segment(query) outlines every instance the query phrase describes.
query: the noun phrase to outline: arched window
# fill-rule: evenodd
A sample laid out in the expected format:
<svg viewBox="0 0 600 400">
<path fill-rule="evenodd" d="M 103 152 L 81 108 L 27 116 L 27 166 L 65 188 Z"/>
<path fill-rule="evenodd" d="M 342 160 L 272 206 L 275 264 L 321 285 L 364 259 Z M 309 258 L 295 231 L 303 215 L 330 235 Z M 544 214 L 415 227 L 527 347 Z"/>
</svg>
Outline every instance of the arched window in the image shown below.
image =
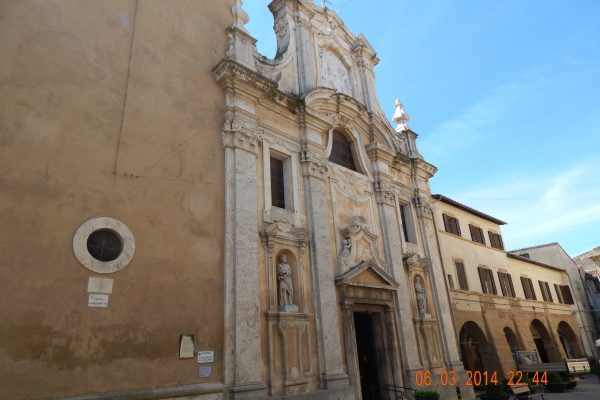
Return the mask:
<svg viewBox="0 0 600 400">
<path fill-rule="evenodd" d="M 329 160 L 337 164 L 354 171 L 357 171 L 353 156 L 352 149 L 352 144 L 346 138 L 343 134 L 334 130 L 332 140 L 332 147 L 331 154 Z"/>
</svg>

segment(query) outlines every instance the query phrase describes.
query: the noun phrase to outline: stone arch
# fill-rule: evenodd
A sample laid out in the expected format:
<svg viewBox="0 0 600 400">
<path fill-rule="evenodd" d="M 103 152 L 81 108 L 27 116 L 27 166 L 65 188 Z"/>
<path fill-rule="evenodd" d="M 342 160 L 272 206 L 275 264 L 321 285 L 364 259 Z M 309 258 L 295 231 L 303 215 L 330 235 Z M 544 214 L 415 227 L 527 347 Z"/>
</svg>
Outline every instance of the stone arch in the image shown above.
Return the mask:
<svg viewBox="0 0 600 400">
<path fill-rule="evenodd" d="M 561 321 L 558 325 L 557 329 L 557 333 L 563 349 L 567 358 L 580 358 L 585 356 L 581 348 L 580 343 L 577 336 L 569 324 L 565 321 Z"/>
<path fill-rule="evenodd" d="M 505 327 L 503 330 L 505 337 L 510 349 L 511 353 L 513 352 L 522 350 L 522 346 L 520 344 L 516 335 L 513 330 L 509 327 Z"/>
<path fill-rule="evenodd" d="M 549 332 L 541 321 L 537 319 L 533 319 L 530 325 L 530 331 L 541 362 L 543 363 L 556 362 L 561 361 L 562 358 L 555 343 L 552 339 Z"/>
<path fill-rule="evenodd" d="M 500 365 L 496 354 L 483 331 L 478 324 L 472 321 L 466 321 L 460 329 L 459 339 L 461 354 L 465 370 L 476 371 L 488 371 L 490 372 L 500 370 L 499 365 Z"/>
</svg>

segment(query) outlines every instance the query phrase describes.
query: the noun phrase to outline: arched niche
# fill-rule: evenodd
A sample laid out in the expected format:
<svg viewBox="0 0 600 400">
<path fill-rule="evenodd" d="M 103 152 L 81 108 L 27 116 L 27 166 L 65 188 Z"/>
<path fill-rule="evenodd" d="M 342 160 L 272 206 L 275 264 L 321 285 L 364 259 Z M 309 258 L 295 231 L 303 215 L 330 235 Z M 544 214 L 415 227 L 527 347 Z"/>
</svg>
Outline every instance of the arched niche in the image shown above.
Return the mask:
<svg viewBox="0 0 600 400">
<path fill-rule="evenodd" d="M 309 312 L 309 302 L 310 298 L 306 299 L 307 288 L 310 289 L 310 274 L 305 269 L 305 265 L 308 261 L 307 245 L 308 239 L 304 230 L 295 226 L 286 219 L 282 219 L 265 225 L 260 234 L 262 238 L 265 252 L 265 268 L 267 304 L 267 311 L 276 314 L 279 310 L 279 284 L 277 274 L 278 265 L 281 261 L 281 256 L 285 255 L 291 270 L 293 293 L 293 303 L 298 306 L 298 312 L 303 313 Z"/>
<path fill-rule="evenodd" d="M 283 261 L 284 257 L 291 270 L 291 278 L 293 291 L 292 294 L 292 304 L 298 307 L 298 312 L 303 312 L 303 287 L 300 276 L 300 267 L 296 256 L 290 249 L 280 249 L 274 258 L 273 272 L 275 276 L 276 285 L 272 288 L 276 290 L 274 294 L 280 312 L 282 304 L 280 299 L 281 295 L 281 283 L 279 279 L 280 265 Z"/>
<path fill-rule="evenodd" d="M 425 277 L 421 274 L 415 274 L 412 280 L 414 295 L 415 293 L 415 298 L 416 314 L 418 318 L 427 319 L 431 318 L 431 303 L 429 286 Z"/>
</svg>

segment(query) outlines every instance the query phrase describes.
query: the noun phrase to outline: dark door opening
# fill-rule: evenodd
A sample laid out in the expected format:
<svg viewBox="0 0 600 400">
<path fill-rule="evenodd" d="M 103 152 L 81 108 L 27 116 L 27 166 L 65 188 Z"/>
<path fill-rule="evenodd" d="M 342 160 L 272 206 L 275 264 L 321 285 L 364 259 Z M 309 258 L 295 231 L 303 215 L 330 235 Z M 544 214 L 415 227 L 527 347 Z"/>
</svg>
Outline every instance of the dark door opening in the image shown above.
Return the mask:
<svg viewBox="0 0 600 400">
<path fill-rule="evenodd" d="M 372 314 L 361 312 L 354 312 L 354 320 L 358 359 L 362 397 L 362 400 L 377 400 L 381 399 L 380 391 L 379 372 L 379 366 L 376 348 L 376 341 L 374 329 L 374 320 Z"/>
<path fill-rule="evenodd" d="M 548 363 L 549 359 L 545 348 L 543 340 L 540 338 L 534 338 L 534 341 L 542 363 Z"/>
</svg>

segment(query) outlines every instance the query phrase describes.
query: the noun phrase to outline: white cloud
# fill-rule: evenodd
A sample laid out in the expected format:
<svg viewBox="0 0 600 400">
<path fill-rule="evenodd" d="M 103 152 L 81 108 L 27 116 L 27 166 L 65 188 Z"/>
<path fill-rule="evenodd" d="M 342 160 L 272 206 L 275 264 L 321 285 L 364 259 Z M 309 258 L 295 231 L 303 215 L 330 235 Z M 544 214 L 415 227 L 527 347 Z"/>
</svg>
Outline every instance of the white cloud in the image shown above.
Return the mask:
<svg viewBox="0 0 600 400">
<path fill-rule="evenodd" d="M 478 101 L 462 110 L 456 117 L 443 122 L 434 129 L 432 133 L 422 137 L 419 146 L 423 154 L 434 160 L 438 160 L 445 156 L 457 151 L 489 135 L 489 130 L 497 128 L 497 124 L 503 120 L 511 107 L 515 107 L 518 99 L 525 91 L 524 84 L 514 82 L 494 88 Z"/>
<path fill-rule="evenodd" d="M 475 208 L 506 221 L 508 225 L 502 228 L 509 248 L 524 247 L 550 241 L 560 241 L 569 239 L 574 230 L 597 223 L 600 219 L 600 184 L 597 173 L 600 169 L 600 160 L 592 159 L 574 164 L 563 170 L 552 173 L 539 172 L 528 176 L 519 176 L 513 179 L 509 177 L 502 177 L 502 183 L 487 182 L 486 186 L 475 188 L 466 192 L 454 194 L 450 196 Z"/>
</svg>

